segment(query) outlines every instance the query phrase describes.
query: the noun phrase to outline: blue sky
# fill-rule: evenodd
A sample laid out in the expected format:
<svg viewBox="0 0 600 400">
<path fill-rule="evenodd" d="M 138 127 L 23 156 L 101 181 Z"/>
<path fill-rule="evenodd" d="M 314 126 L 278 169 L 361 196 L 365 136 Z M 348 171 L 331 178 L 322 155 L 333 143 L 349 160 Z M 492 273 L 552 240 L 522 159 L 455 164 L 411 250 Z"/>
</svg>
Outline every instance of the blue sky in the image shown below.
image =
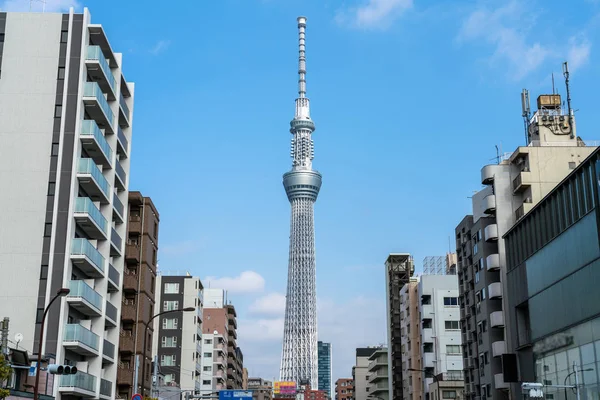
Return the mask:
<svg viewBox="0 0 600 400">
<path fill-rule="evenodd" d="M 565 93 L 560 64 L 568 59 L 572 73 L 572 94 L 579 135 L 588 140 L 600 139 L 594 120 L 594 101 L 600 91 L 596 45 L 600 20 L 599 0 L 454 0 L 236 0 L 163 2 L 108 0 L 48 0 L 49 10 L 88 6 L 94 22 L 104 25 L 114 50 L 123 53 L 126 78 L 137 83 L 130 187 L 152 197 L 161 214 L 159 263 L 162 270 L 186 270 L 203 278 L 206 285 L 226 287 L 239 313 L 239 339 L 250 375 L 273 379 L 278 373 L 288 249 L 289 207 L 280 179 L 290 167 L 288 132 L 296 95 L 297 41 L 296 16 L 308 16 L 307 41 L 308 92 L 315 124 L 315 166 L 323 175 L 323 186 L 316 207 L 316 232 L 320 339 L 333 342 L 334 378 L 351 375 L 355 347 L 378 344 L 386 339 L 383 262 L 389 252 L 411 252 L 419 268 L 424 256 L 445 254 L 455 226 L 470 209 L 470 195 L 480 188 L 480 168 L 494 159 L 497 145 L 507 152 L 524 143 L 519 94 L 525 86 L 535 99 L 539 93 L 551 91 L 551 75 L 554 71 L 559 92 Z M 7 9 L 28 8 L 28 0 L 0 1 Z"/>
</svg>

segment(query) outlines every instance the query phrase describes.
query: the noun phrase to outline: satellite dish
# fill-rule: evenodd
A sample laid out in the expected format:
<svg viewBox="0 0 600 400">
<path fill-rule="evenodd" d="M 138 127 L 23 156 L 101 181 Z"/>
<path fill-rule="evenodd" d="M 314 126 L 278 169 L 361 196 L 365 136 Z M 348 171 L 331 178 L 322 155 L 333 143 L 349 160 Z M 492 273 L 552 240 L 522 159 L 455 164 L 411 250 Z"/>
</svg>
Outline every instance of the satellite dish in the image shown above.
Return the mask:
<svg viewBox="0 0 600 400">
<path fill-rule="evenodd" d="M 213 334 L 216 335 L 218 334 L 218 331 L 216 330 L 214 330 Z"/>
<path fill-rule="evenodd" d="M 24 338 L 23 334 L 19 333 L 16 333 L 14 337 L 15 341 L 17 344 L 21 342 Z"/>
</svg>

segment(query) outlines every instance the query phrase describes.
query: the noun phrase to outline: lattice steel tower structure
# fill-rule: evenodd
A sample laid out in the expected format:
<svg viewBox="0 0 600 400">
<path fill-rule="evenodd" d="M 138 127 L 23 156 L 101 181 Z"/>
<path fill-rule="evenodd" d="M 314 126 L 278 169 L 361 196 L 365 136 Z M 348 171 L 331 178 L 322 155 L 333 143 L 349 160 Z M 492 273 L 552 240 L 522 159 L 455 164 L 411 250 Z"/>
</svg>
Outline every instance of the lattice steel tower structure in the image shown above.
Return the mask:
<svg viewBox="0 0 600 400">
<path fill-rule="evenodd" d="M 305 40 L 306 17 L 298 17 L 299 40 L 298 97 L 295 102 L 295 115 L 290 124 L 293 137 L 291 143 L 292 170 L 284 174 L 283 181 L 287 196 L 291 204 L 291 219 L 288 276 L 284 331 L 283 348 L 280 375 L 280 380 L 297 382 L 308 381 L 313 389 L 318 387 L 317 312 L 316 303 L 316 274 L 314 232 L 314 218 L 313 207 L 318 195 L 322 181 L 321 174 L 311 168 L 314 155 L 314 145 L 311 136 L 316 127 L 310 117 L 309 100 L 306 96 L 306 79 Z"/>
</svg>

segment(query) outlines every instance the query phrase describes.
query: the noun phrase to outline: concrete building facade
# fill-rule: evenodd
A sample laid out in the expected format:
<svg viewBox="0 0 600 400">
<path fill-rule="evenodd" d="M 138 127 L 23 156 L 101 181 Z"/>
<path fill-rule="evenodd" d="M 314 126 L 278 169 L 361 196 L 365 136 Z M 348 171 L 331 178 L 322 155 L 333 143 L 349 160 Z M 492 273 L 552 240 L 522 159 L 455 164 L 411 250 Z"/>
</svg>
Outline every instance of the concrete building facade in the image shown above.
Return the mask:
<svg viewBox="0 0 600 400">
<path fill-rule="evenodd" d="M 385 263 L 386 301 L 387 327 L 388 353 L 388 367 L 389 387 L 388 391 L 391 399 L 404 393 L 404 384 L 403 365 L 404 361 L 402 347 L 402 337 L 401 300 L 400 291 L 409 281 L 410 277 L 414 274 L 414 263 L 413 258 L 410 254 L 404 253 L 390 253 Z M 355 382 L 357 392 L 358 394 L 358 382 Z"/>
<path fill-rule="evenodd" d="M 354 380 L 351 378 L 341 378 L 335 381 L 335 400 L 354 400 Z"/>
<path fill-rule="evenodd" d="M 122 54 L 114 52 L 102 25 L 92 23 L 88 8 L 79 14 L 72 9 L 67 13 L 0 13 L 0 122 L 0 184 L 2 188 L 0 199 L 0 315 L 11 318 L 11 331 L 24 335 L 19 347 L 37 355 L 42 314 L 49 302 L 61 288 L 70 288 L 70 294 L 52 305 L 45 322 L 45 336 L 42 348 L 43 355 L 51 355 L 58 363 L 76 365 L 79 371 L 77 375 L 66 375 L 55 378 L 50 392 L 58 399 L 68 396 L 110 399 L 115 397 L 117 372 L 121 292 L 121 280 L 123 276 L 129 175 L 129 159 L 133 117 L 134 85 L 124 78 Z"/>
<path fill-rule="evenodd" d="M 423 392 L 423 382 L 421 374 L 415 373 L 409 370 L 422 370 L 421 345 L 421 319 L 420 314 L 419 279 L 416 277 L 411 277 L 409 281 L 400 291 L 401 310 L 400 314 L 401 320 L 401 341 L 402 357 L 403 361 L 402 366 L 403 386 L 403 399 L 408 400 L 422 400 Z"/>
<path fill-rule="evenodd" d="M 577 167 L 595 148 L 587 146 L 576 134 L 574 116 L 561 108 L 560 95 L 547 95 L 538 97 L 538 109 L 528 123 L 528 145 L 518 148 L 511 154 L 499 158 L 498 164 L 484 166 L 481 171 L 481 180 L 485 188 L 473 196 L 473 215 L 466 217 L 456 229 L 458 268 L 461 302 L 462 337 L 466 342 L 463 351 L 465 370 L 465 396 L 470 399 L 480 398 L 505 399 L 509 388 L 502 370 L 502 356 L 508 348 L 512 348 L 511 337 L 507 333 L 511 331 L 510 322 L 504 313 L 508 300 L 504 294 L 507 290 L 505 243 L 502 237 L 518 220 L 522 218 L 571 171 Z"/>
<path fill-rule="evenodd" d="M 368 395 L 375 399 L 390 400 L 389 394 L 388 363 L 388 350 L 385 346 L 377 349 L 369 358 L 367 381 L 368 379 Z"/>
<path fill-rule="evenodd" d="M 318 341 L 318 385 L 319 385 L 318 389 L 326 392 L 330 398 L 332 395 L 332 348 L 331 343 L 321 342 L 323 341 Z"/>
<path fill-rule="evenodd" d="M 158 242 L 159 215 L 151 199 L 143 196 L 140 192 L 129 192 L 127 238 L 125 249 L 125 265 L 123 273 L 123 295 L 119 344 L 119 361 L 117 380 L 117 393 L 120 398 L 130 398 L 133 394 L 141 392 L 140 388 L 143 383 L 147 394 L 151 391 L 151 381 L 148 375 L 144 380 L 139 367 L 137 377 L 138 387 L 134 389 L 136 358 L 141 363 L 144 359 L 143 345 L 145 332 L 147 331 L 146 344 L 146 371 L 151 371 L 153 334 L 154 330 L 152 326 L 146 331 L 146 326 L 155 310 L 155 295 Z"/>
<path fill-rule="evenodd" d="M 223 289 L 206 288 L 204 291 L 204 320 L 202 334 L 203 346 L 205 346 L 203 350 L 201 364 L 202 368 L 201 393 L 205 394 L 224 389 L 227 389 L 227 378 L 228 336 L 229 338 L 227 313 L 224 308 L 225 300 L 225 295 Z"/>
<path fill-rule="evenodd" d="M 241 350 L 237 345 L 237 316 L 235 308 L 232 304 L 226 304 L 225 308 L 227 315 L 227 327 L 228 331 L 227 352 L 227 389 L 242 389 L 243 358 L 243 354 Z"/>
<path fill-rule="evenodd" d="M 248 380 L 248 389 L 252 390 L 253 400 L 271 400 L 273 396 L 272 389 L 273 391 L 273 385 L 271 381 L 268 381 L 261 378 L 251 377 Z"/>
<path fill-rule="evenodd" d="M 578 385 L 578 391 L 544 387 L 545 398 L 573 400 L 577 398 L 588 399 L 596 398 L 600 393 L 599 373 L 600 359 L 600 294 L 597 285 L 600 280 L 600 223 L 598 185 L 600 174 L 600 151 L 597 150 L 533 207 L 531 211 L 517 222 L 505 235 L 507 268 L 507 294 L 508 306 L 505 314 L 510 326 L 506 362 L 514 372 L 509 378 L 515 398 L 522 397 L 519 381 L 543 383 L 547 385 Z"/>
<path fill-rule="evenodd" d="M 352 371 L 354 386 L 354 398 L 357 400 L 366 400 L 369 393 L 369 382 L 368 375 L 369 359 L 373 353 L 377 350 L 377 347 L 370 347 L 366 348 L 356 348 L 356 360 Z"/>
<path fill-rule="evenodd" d="M 164 377 L 164 384 L 171 386 L 177 386 L 183 390 L 193 391 L 199 394 L 201 389 L 202 366 L 201 361 L 202 357 L 203 285 L 199 278 L 188 275 L 181 276 L 175 275 L 158 275 L 156 282 L 156 298 L 161 312 L 192 307 L 196 308 L 194 312 L 178 312 L 162 315 L 154 320 L 154 329 L 153 352 L 157 357 L 161 372 Z"/>
</svg>

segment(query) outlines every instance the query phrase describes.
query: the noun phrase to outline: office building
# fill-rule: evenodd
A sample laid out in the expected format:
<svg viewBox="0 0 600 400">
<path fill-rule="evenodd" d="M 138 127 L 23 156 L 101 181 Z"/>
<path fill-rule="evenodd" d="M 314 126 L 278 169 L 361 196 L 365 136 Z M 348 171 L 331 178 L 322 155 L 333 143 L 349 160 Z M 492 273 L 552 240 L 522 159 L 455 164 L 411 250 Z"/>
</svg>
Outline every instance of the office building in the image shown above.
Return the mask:
<svg viewBox="0 0 600 400">
<path fill-rule="evenodd" d="M 368 389 L 368 395 L 383 400 L 389 400 L 388 360 L 388 350 L 385 346 L 377 349 L 369 358 L 369 362 L 367 371 Z"/>
<path fill-rule="evenodd" d="M 318 375 L 319 390 L 327 392 L 328 396 L 332 397 L 332 350 L 331 343 L 321 342 L 323 341 L 318 341 L 318 367 L 319 377 Z"/>
<path fill-rule="evenodd" d="M 145 328 L 156 309 L 155 304 L 156 263 L 157 259 L 159 215 L 151 199 L 143 196 L 140 192 L 129 192 L 128 201 L 128 213 L 127 238 L 125 250 L 125 264 L 123 276 L 123 296 L 121 316 L 121 328 L 119 342 L 119 363 L 117 379 L 117 393 L 120 398 L 130 398 L 133 394 L 141 392 L 141 385 L 145 384 L 145 392 L 150 394 L 151 386 L 151 379 L 144 380 L 141 374 L 142 368 L 138 368 L 137 388 L 132 388 L 137 377 L 134 377 L 136 360 L 140 363 L 144 360 L 143 345 L 146 331 L 146 370 L 151 372 L 151 361 L 153 337 L 154 330 L 152 324 L 147 331 Z"/>
<path fill-rule="evenodd" d="M 504 362 L 515 372 L 508 377 L 516 399 L 522 397 L 519 381 L 543 383 L 547 385 L 578 385 L 578 391 L 544 387 L 545 398 L 564 399 L 565 392 L 568 399 L 597 397 L 600 390 L 598 375 L 600 362 L 600 293 L 597 286 L 600 281 L 600 238 L 598 180 L 600 173 L 599 151 L 597 150 L 533 207 L 531 211 L 517 222 L 505 235 L 507 268 L 508 308 L 505 314 L 509 320 L 511 344 L 506 349 L 509 354 Z"/>
<path fill-rule="evenodd" d="M 335 400 L 354 400 L 354 382 L 352 378 L 341 378 L 335 381 Z"/>
<path fill-rule="evenodd" d="M 283 175 L 283 183 L 291 208 L 291 216 L 288 275 L 284 324 L 284 332 L 280 376 L 280 380 L 297 382 L 308 380 L 312 387 L 318 387 L 317 312 L 315 247 L 314 232 L 314 207 L 322 182 L 321 174 L 312 168 L 314 156 L 314 147 L 312 135 L 316 127 L 310 116 L 310 102 L 306 94 L 306 73 L 305 40 L 306 17 L 298 17 L 299 41 L 298 88 L 298 97 L 295 102 L 295 112 L 290 131 L 292 135 L 291 146 L 292 169 Z"/>
<path fill-rule="evenodd" d="M 156 299 L 160 309 L 156 312 L 161 312 L 181 309 L 193 306 L 197 311 L 167 313 L 154 319 L 154 329 L 153 352 L 156 356 L 166 385 L 177 386 L 181 389 L 200 393 L 202 371 L 201 358 L 202 354 L 203 286 L 200 279 L 189 275 L 159 274 L 156 281 Z"/>
<path fill-rule="evenodd" d="M 482 167 L 481 178 L 485 188 L 473 195 L 473 214 L 464 218 L 455 230 L 459 279 L 465 382 L 465 397 L 469 399 L 479 398 L 506 399 L 509 387 L 502 370 L 502 355 L 513 346 L 509 333 L 512 328 L 504 313 L 508 300 L 503 294 L 507 292 L 505 243 L 502 237 L 513 225 L 526 214 L 594 150 L 576 135 L 573 111 L 560 108 L 562 103 L 559 95 L 543 95 L 538 98 L 538 109 L 532 117 L 527 119 L 527 146 L 519 147 L 511 154 L 499 157 L 498 164 Z"/>
<path fill-rule="evenodd" d="M 268 381 L 261 378 L 256 378 L 249 377 L 247 382 L 248 386 L 247 389 L 252 390 L 253 400 L 271 400 L 273 396 L 272 395 L 273 385 L 271 381 Z"/>
<path fill-rule="evenodd" d="M 118 359 L 117 352 L 120 328 L 121 281 L 123 273 L 126 206 L 128 193 L 134 85 L 123 76 L 123 56 L 113 51 L 103 26 L 92 22 L 88 8 L 77 14 L 72 8 L 68 13 L 0 13 L 0 150 L 0 183 L 2 190 L 0 201 L 0 315 L 11 319 L 11 331 L 24 335 L 18 347 L 37 354 L 42 315 L 49 302 L 62 287 L 70 288 L 70 294 L 54 303 L 45 320 L 45 333 L 42 349 L 43 355 L 52 355 L 58 363 L 76 365 L 79 374 L 56 377 L 50 393 L 58 399 L 69 396 L 110 399 L 115 397 Z"/>
<path fill-rule="evenodd" d="M 458 281 L 456 275 L 424 275 L 419 278 L 418 289 L 420 323 L 415 328 L 420 327 L 420 352 L 421 368 L 424 372 L 411 371 L 415 374 L 420 374 L 422 379 L 424 398 L 431 399 L 432 397 L 429 391 L 429 387 L 434 381 L 433 377 L 447 372 L 455 376 L 461 374 L 463 366 L 460 325 L 460 309 L 458 303 Z"/>
<path fill-rule="evenodd" d="M 419 287 L 419 279 L 416 277 L 411 277 L 408 283 L 400 289 L 401 345 L 402 358 L 405 362 L 402 364 L 403 388 L 403 399 L 408 400 L 422 400 L 423 396 L 423 382 L 421 374 L 416 373 L 410 370 L 422 370 L 421 343 L 421 325 Z"/>
<path fill-rule="evenodd" d="M 365 400 L 369 394 L 368 391 L 369 381 L 368 376 L 369 358 L 379 347 L 368 347 L 366 348 L 357 348 L 356 351 L 355 365 L 353 367 L 352 372 L 354 385 L 355 399 L 358 400 Z"/>
<path fill-rule="evenodd" d="M 400 291 L 409 281 L 414 272 L 414 264 L 412 256 L 406 253 L 390 253 L 385 263 L 386 295 L 387 332 L 388 346 L 388 360 L 389 394 L 390 398 L 394 399 L 404 393 L 403 386 L 403 362 L 402 339 L 401 302 Z M 359 383 L 355 382 L 357 393 Z"/>
</svg>

